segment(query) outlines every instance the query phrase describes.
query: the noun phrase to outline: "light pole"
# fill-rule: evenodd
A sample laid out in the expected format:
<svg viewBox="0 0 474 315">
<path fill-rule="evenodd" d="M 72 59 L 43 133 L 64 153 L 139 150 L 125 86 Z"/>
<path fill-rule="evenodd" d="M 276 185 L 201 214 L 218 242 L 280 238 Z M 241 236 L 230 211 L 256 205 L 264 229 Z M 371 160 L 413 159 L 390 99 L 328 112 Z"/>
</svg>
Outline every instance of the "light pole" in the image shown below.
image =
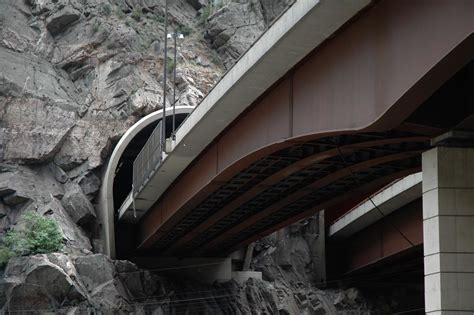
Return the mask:
<svg viewBox="0 0 474 315">
<path fill-rule="evenodd" d="M 164 67 L 163 74 L 164 72 L 163 89 L 163 104 L 162 125 L 162 152 L 165 153 L 166 151 L 166 105 L 167 71 L 167 40 L 168 36 L 165 36 L 164 51 Z M 165 0 L 165 19 L 164 23 L 165 28 L 164 30 L 165 34 L 167 34 L 168 6 L 168 0 Z M 163 154 L 161 154 L 161 159 L 163 159 Z"/>
<path fill-rule="evenodd" d="M 176 29 L 173 33 L 169 33 L 167 34 L 167 38 L 172 39 L 174 39 L 174 57 L 173 78 L 173 109 L 172 116 L 173 114 L 172 121 L 172 134 L 173 140 L 175 136 L 176 122 L 175 117 L 176 95 L 176 81 L 177 59 L 177 40 L 179 39 L 183 39 L 184 35 L 180 33 L 176 32 Z"/>
</svg>

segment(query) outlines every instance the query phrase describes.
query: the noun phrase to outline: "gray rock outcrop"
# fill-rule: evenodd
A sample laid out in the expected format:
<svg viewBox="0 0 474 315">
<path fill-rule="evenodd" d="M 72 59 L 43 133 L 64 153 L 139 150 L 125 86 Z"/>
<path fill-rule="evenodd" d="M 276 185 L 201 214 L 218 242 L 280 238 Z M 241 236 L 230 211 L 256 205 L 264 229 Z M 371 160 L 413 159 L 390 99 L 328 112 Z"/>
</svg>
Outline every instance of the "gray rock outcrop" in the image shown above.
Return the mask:
<svg viewBox="0 0 474 315">
<path fill-rule="evenodd" d="M 79 19 L 82 13 L 73 8 L 69 7 L 63 7 L 63 8 L 55 12 L 50 16 L 46 20 L 46 27 L 50 33 L 54 36 L 65 31 L 68 27 L 71 24 Z"/>
<path fill-rule="evenodd" d="M 82 226 L 92 222 L 96 217 L 95 211 L 93 206 L 82 190 L 80 186 L 76 184 L 71 184 L 68 188 L 66 193 L 63 197 L 61 201 L 64 208 L 75 224 Z"/>
<path fill-rule="evenodd" d="M 355 288 L 339 289 L 319 289 L 325 285 L 317 282 L 318 276 L 314 267 L 314 260 L 317 255 L 317 246 L 314 245 L 319 236 L 318 221 L 318 215 L 291 225 L 256 242 L 254 249 L 254 254 L 251 265 L 253 269 L 261 271 L 264 282 L 271 286 L 270 291 L 275 293 L 275 304 L 279 314 L 336 314 L 356 312 L 364 314 L 373 308 L 372 304 L 362 297 L 361 292 Z"/>
<path fill-rule="evenodd" d="M 67 252 L 82 254 L 92 251 L 90 239 L 97 239 L 97 219 L 94 202 L 101 185 L 99 175 L 115 144 L 131 125 L 144 116 L 162 107 L 163 53 L 162 41 L 163 25 L 163 6 L 160 0 L 133 1 L 115 0 L 98 1 L 60 0 L 36 0 L 18 1 L 0 0 L 0 142 L 0 235 L 16 225 L 21 214 L 28 210 L 36 211 L 54 218 L 61 228 Z M 185 0 L 177 0 L 170 5 L 170 27 L 188 27 L 191 31 L 179 47 L 177 94 L 180 104 L 195 106 L 220 77 L 222 70 L 212 62 L 213 52 L 199 34 L 195 8 Z M 170 83 L 166 89 L 173 89 Z"/>
<path fill-rule="evenodd" d="M 49 254 L 11 259 L 0 282 L 0 310 L 20 312 L 30 309 L 55 312 L 99 312 L 125 314 L 134 312 L 138 314 L 195 314 L 196 310 L 203 314 L 337 314 L 357 311 L 362 314 L 368 313 L 370 309 L 359 291 L 353 288 L 342 290 L 335 289 L 323 291 L 315 288 L 309 289 L 303 286 L 292 288 L 281 283 L 250 279 L 241 285 L 234 281 L 204 285 L 192 281 L 171 279 L 139 268 L 130 262 L 122 261 L 113 262 L 103 255 L 69 256 L 62 254 Z"/>
<path fill-rule="evenodd" d="M 129 304 L 130 298 L 127 293 L 116 273 L 114 263 L 107 257 L 100 254 L 95 255 L 81 256 L 75 259 L 74 264 L 80 278 L 88 291 L 90 295 L 90 299 L 92 304 L 103 310 L 117 310 L 130 311 Z"/>
<path fill-rule="evenodd" d="M 162 0 L 109 0 L 105 1 L 53 0 L 38 0 L 16 1 L 0 0 L 0 74 L 0 164 L 13 169 L 0 171 L 0 193 L 5 214 L 1 219 L 2 232 L 15 225 L 21 214 L 28 209 L 51 215 L 59 222 L 67 247 L 72 246 L 70 251 L 88 251 L 92 249 L 86 238 L 98 239 L 94 201 L 100 185 L 98 174 L 120 137 L 138 119 L 162 107 L 163 54 L 162 39 L 164 10 Z M 178 103 L 182 105 L 195 106 L 213 86 L 223 72 L 220 66 L 220 58 L 201 36 L 203 31 L 228 66 L 237 59 L 269 24 L 274 17 L 290 3 L 286 0 L 270 1 L 203 1 L 177 0 L 170 3 L 170 27 L 188 32 L 178 51 L 177 78 L 176 84 Z M 205 9 L 213 13 L 202 26 L 200 17 Z M 170 83 L 166 88 L 171 92 L 172 87 Z M 172 104 L 168 98 L 166 106 Z"/>
<path fill-rule="evenodd" d="M 232 1 L 218 1 L 211 11 L 215 11 L 209 17 L 205 17 L 206 37 L 222 59 L 225 67 L 230 68 L 235 62 L 256 40 L 274 21 L 285 9 L 295 2 L 295 0 L 259 0 L 239 1 L 236 0 Z"/>
<path fill-rule="evenodd" d="M 3 284 L 6 294 L 3 311 L 13 311 L 40 310 L 45 312 L 51 309 L 58 309 L 80 303 L 87 300 L 88 295 L 86 289 L 81 283 L 77 281 L 77 273 L 70 258 L 64 255 L 52 254 L 48 256 L 42 255 L 28 257 L 12 258 L 9 262 L 5 271 Z"/>
</svg>

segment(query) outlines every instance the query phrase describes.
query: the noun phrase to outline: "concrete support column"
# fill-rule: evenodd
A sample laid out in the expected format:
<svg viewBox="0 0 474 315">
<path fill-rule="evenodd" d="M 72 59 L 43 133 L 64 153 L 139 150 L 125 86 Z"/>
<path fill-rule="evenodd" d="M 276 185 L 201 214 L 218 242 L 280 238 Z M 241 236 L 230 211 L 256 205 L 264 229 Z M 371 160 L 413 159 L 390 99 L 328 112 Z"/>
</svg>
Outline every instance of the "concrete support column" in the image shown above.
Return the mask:
<svg viewBox="0 0 474 315">
<path fill-rule="evenodd" d="M 474 148 L 456 148 L 438 147 L 423 154 L 422 160 L 423 168 L 423 213 L 425 285 L 425 306 L 427 314 L 473 314 L 474 310 Z"/>
<path fill-rule="evenodd" d="M 312 245 L 313 263 L 315 275 L 315 281 L 318 287 L 322 288 L 326 286 L 326 242 L 325 219 L 325 210 L 321 210 L 318 214 L 318 237 L 314 241 Z"/>
<path fill-rule="evenodd" d="M 253 257 L 253 251 L 255 246 L 255 242 L 252 242 L 252 243 L 248 245 L 246 251 L 243 264 L 242 271 L 249 271 L 250 269 L 251 262 Z"/>
</svg>

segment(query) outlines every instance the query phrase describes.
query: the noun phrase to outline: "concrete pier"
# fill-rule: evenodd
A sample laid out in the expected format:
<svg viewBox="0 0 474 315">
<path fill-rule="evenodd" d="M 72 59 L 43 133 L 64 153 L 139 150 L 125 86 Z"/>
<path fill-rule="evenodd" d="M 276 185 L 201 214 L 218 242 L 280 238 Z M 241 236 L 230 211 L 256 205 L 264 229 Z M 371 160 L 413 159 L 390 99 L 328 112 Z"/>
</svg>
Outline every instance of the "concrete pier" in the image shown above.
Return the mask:
<svg viewBox="0 0 474 315">
<path fill-rule="evenodd" d="M 439 147 L 423 153 L 423 212 L 425 279 L 425 300 L 426 314 L 473 314 L 474 310 L 474 148 L 453 148 Z"/>
</svg>

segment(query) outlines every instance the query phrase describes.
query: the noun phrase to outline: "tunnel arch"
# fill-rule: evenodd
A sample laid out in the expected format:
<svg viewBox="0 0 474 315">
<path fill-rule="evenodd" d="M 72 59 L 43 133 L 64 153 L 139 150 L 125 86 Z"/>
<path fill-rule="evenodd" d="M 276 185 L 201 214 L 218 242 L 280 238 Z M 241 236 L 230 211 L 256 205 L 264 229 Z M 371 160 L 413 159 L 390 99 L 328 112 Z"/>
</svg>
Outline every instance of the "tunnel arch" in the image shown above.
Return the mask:
<svg viewBox="0 0 474 315">
<path fill-rule="evenodd" d="M 163 116 L 163 110 L 161 109 L 142 118 L 131 127 L 127 131 L 120 139 L 113 151 L 106 165 L 105 170 L 102 175 L 102 182 L 99 199 L 99 209 L 102 228 L 102 236 L 104 248 L 103 252 L 113 258 L 115 257 L 115 237 L 114 214 L 115 210 L 114 199 L 114 184 L 115 174 L 121 158 L 129 145 L 139 134 L 143 130 L 148 127 L 159 122 Z M 188 115 L 195 108 L 188 106 L 176 106 L 176 115 Z M 166 108 L 166 117 L 172 116 L 173 108 Z"/>
</svg>

